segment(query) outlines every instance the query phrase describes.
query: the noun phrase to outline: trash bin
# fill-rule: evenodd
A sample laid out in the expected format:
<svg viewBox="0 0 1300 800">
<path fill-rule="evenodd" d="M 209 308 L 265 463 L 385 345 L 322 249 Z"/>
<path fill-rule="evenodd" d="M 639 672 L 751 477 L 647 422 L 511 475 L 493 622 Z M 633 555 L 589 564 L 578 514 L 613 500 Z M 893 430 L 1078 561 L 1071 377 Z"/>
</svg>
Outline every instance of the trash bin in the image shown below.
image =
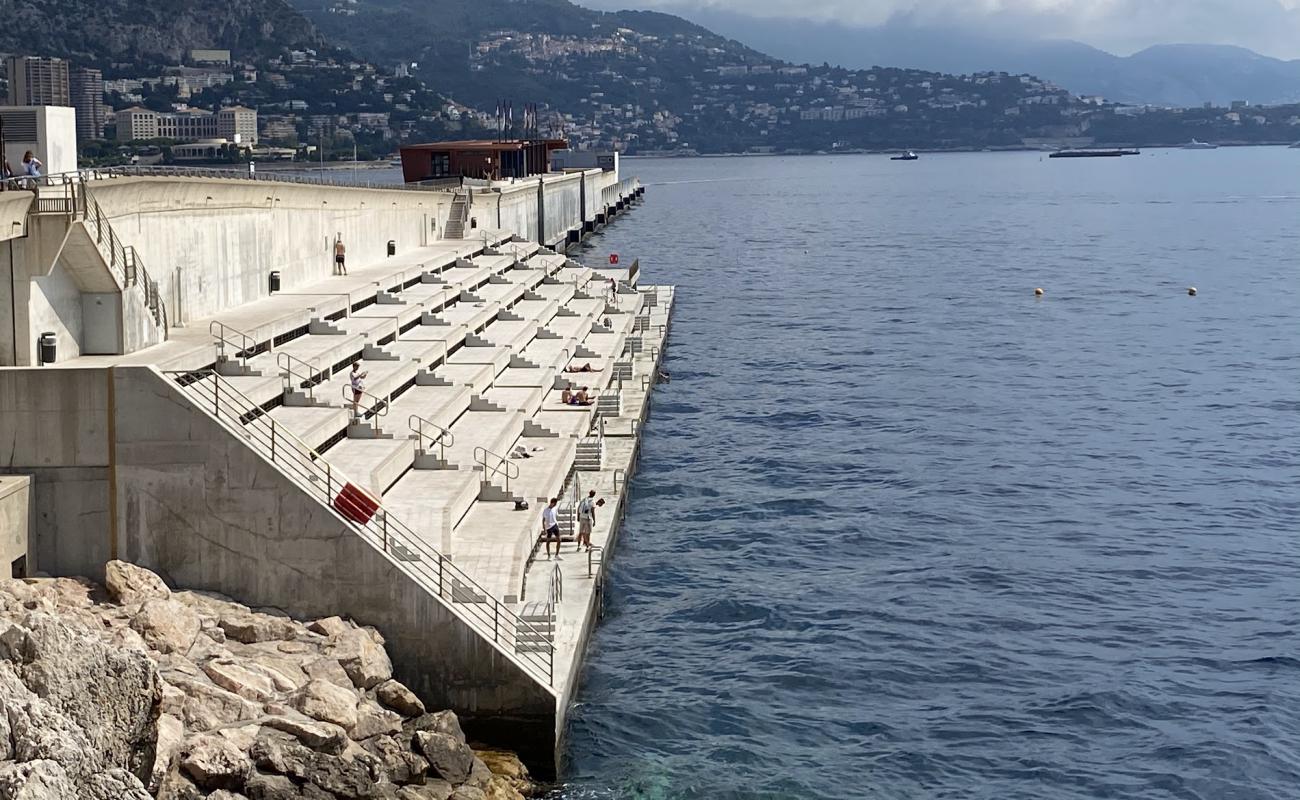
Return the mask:
<svg viewBox="0 0 1300 800">
<path fill-rule="evenodd" d="M 269 293 L 275 293 L 281 290 L 281 276 L 280 271 L 271 271 L 269 275 Z"/>
<path fill-rule="evenodd" d="M 43 332 L 39 338 L 39 350 L 40 362 L 42 365 L 54 363 L 56 359 L 56 335 L 52 332 Z"/>
<path fill-rule="evenodd" d="M 396 246 L 394 240 L 389 240 L 387 243 L 387 255 L 390 257 L 394 256 L 396 252 Z"/>
</svg>

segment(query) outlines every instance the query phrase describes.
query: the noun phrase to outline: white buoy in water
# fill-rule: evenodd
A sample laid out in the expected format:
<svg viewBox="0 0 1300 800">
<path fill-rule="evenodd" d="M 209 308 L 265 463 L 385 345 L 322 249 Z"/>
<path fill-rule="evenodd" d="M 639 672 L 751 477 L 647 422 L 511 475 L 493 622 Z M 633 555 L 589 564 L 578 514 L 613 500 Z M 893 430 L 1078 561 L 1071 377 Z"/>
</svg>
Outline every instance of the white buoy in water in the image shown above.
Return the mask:
<svg viewBox="0 0 1300 800">
<path fill-rule="evenodd" d="M 1197 288 L 1193 286 L 1194 287 L 1188 287 L 1187 292 L 1189 296 L 1197 296 Z"/>
<path fill-rule="evenodd" d="M 1036 297 L 1042 297 L 1044 294 L 1044 290 L 1041 288 L 1035 288 L 1034 293 Z"/>
</svg>

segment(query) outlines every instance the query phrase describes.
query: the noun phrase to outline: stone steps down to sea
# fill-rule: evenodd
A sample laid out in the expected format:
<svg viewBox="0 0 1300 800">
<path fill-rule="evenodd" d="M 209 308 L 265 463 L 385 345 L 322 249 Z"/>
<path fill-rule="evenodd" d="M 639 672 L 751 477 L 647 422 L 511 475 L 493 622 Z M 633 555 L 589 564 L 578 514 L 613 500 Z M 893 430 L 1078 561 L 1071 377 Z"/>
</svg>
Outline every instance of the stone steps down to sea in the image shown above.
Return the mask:
<svg viewBox="0 0 1300 800">
<path fill-rule="evenodd" d="M 393 679 L 383 639 L 376 631 L 333 616 L 305 624 L 275 613 L 260 613 L 215 594 L 170 590 L 155 573 L 116 560 L 107 564 L 105 587 L 81 578 L 0 580 L 0 800 L 336 800 L 515 800 L 531 789 L 525 769 L 511 754 L 472 751 L 453 712 L 429 712 L 411 691 Z"/>
</svg>

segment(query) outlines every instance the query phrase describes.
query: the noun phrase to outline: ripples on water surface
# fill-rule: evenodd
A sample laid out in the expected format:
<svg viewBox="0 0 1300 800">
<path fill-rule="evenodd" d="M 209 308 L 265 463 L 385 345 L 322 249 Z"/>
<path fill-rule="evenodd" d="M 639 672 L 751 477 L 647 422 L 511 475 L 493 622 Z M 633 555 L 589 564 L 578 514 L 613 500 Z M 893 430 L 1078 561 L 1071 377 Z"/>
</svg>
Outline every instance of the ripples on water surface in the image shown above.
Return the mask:
<svg viewBox="0 0 1300 800">
<path fill-rule="evenodd" d="M 648 279 L 680 286 L 668 368 L 674 381 L 658 390 L 630 512 L 570 733 L 567 798 L 1300 798 L 1300 649 L 1297 645 L 1300 413 L 1299 150 L 1155 151 L 1134 159 L 1052 162 L 1032 154 L 927 156 L 912 165 L 865 157 L 624 162 L 650 185 L 646 204 L 593 241 L 592 260 L 611 250 L 643 259 Z"/>
</svg>

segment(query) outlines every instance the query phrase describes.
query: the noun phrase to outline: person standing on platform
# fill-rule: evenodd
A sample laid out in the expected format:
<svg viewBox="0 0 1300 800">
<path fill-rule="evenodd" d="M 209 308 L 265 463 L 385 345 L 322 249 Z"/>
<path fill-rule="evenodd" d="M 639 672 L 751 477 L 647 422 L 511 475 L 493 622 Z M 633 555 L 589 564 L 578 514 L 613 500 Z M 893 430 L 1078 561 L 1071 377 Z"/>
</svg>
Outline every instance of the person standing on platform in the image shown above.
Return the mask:
<svg viewBox="0 0 1300 800">
<path fill-rule="evenodd" d="M 605 500 L 596 500 L 596 490 L 590 490 L 588 496 L 580 501 L 578 507 L 578 519 L 579 523 L 578 546 L 575 552 L 579 552 L 585 547 L 589 552 L 592 548 L 591 537 L 595 520 L 595 512 L 598 507 L 603 507 Z"/>
<path fill-rule="evenodd" d="M 553 540 L 555 544 L 555 560 L 562 560 L 560 552 L 561 546 L 561 535 L 556 507 L 558 503 L 558 498 L 552 498 L 542 513 L 542 519 L 543 537 L 545 541 L 547 560 L 551 560 L 551 545 Z"/>
<path fill-rule="evenodd" d="M 347 276 L 346 261 L 346 247 L 342 240 L 341 233 L 336 235 L 336 240 L 334 244 L 335 275 Z"/>
<path fill-rule="evenodd" d="M 359 408 L 364 392 L 364 381 L 369 373 L 360 371 L 360 361 L 353 362 L 352 369 L 349 375 L 349 381 L 353 396 L 353 406 L 354 416 L 359 416 Z"/>
</svg>

